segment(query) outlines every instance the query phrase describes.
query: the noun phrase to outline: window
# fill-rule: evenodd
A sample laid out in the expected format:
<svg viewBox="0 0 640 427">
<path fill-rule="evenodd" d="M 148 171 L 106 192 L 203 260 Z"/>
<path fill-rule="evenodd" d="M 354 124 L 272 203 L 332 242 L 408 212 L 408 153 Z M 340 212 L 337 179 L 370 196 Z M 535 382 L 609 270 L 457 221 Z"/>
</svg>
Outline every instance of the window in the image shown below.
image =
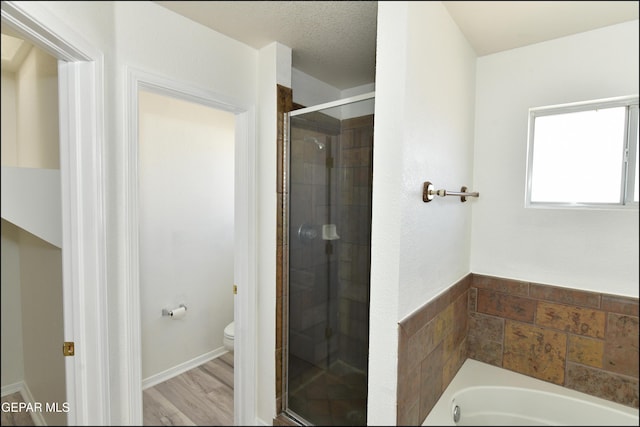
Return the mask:
<svg viewBox="0 0 640 427">
<path fill-rule="evenodd" d="M 530 109 L 527 167 L 526 207 L 592 208 L 638 208 L 638 96 L 634 96 Z"/>
</svg>

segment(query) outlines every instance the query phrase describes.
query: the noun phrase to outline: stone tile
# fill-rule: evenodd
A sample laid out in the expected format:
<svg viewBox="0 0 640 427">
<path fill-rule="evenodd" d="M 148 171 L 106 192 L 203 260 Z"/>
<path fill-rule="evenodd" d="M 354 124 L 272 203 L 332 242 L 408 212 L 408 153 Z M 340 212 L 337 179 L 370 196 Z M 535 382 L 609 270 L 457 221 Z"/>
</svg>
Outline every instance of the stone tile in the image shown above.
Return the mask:
<svg viewBox="0 0 640 427">
<path fill-rule="evenodd" d="M 406 331 L 410 336 L 414 334 L 428 323 L 441 309 L 440 307 L 436 307 L 433 300 L 427 303 L 426 303 L 404 318 L 399 323 Z"/>
<path fill-rule="evenodd" d="M 403 377 L 409 370 L 411 366 L 415 366 L 419 360 L 414 360 L 412 364 L 410 360 L 409 341 L 409 337 L 405 330 L 399 324 L 398 329 L 398 378 Z M 418 356 L 412 356 L 415 357 L 420 357 Z"/>
<path fill-rule="evenodd" d="M 366 399 L 343 399 L 341 400 L 331 400 L 331 411 L 332 421 L 331 425 L 354 426 L 366 425 Z"/>
<path fill-rule="evenodd" d="M 424 419 L 422 420 L 419 419 L 419 403 L 415 403 L 415 404 L 408 408 L 398 408 L 397 419 L 397 426 L 419 426 L 423 423 Z"/>
<path fill-rule="evenodd" d="M 453 323 L 453 306 L 450 305 L 448 308 L 435 317 L 428 323 L 409 338 L 409 351 L 411 354 L 422 355 L 423 358 L 434 350 L 443 340 L 447 334 L 451 331 Z M 416 362 L 415 358 L 410 360 L 411 365 Z"/>
<path fill-rule="evenodd" d="M 419 418 L 424 419 L 438 400 L 442 392 L 442 370 L 443 366 L 442 347 L 439 346 L 422 362 L 420 376 L 420 414 Z"/>
<path fill-rule="evenodd" d="M 408 351 L 407 349 L 408 356 L 404 359 L 409 363 L 409 368 L 413 368 L 416 365 L 422 362 L 423 358 L 428 354 L 426 350 L 430 345 L 428 341 L 429 338 L 427 326 L 425 326 L 409 337 L 407 345 Z"/>
<path fill-rule="evenodd" d="M 472 313 L 477 311 L 477 288 L 470 288 L 468 294 L 468 313 Z"/>
<path fill-rule="evenodd" d="M 567 360 L 570 361 L 599 368 L 602 368 L 605 343 L 601 340 L 570 334 L 568 336 L 568 349 Z"/>
<path fill-rule="evenodd" d="M 433 340 L 436 346 L 443 341 L 445 337 L 453 331 L 454 319 L 454 304 L 450 304 L 449 306 L 438 315 L 429 323 L 433 325 L 432 328 L 434 337 Z"/>
<path fill-rule="evenodd" d="M 505 332 L 503 362 L 503 367 L 535 378 L 561 385 L 564 381 L 564 372 L 566 357 L 567 335 L 557 331 L 517 322 L 507 321 L 505 327 Z"/>
<path fill-rule="evenodd" d="M 487 315 L 479 313 L 469 313 L 469 334 L 472 334 L 484 340 L 496 341 L 502 343 L 504 336 L 504 324 L 505 320 L 502 318 Z"/>
<path fill-rule="evenodd" d="M 426 312 L 425 323 L 429 322 L 435 317 L 448 307 L 449 303 L 449 292 L 448 290 L 443 293 L 432 300 L 428 303 L 428 307 L 426 307 Z"/>
<path fill-rule="evenodd" d="M 473 277 L 471 273 L 461 279 L 450 287 L 451 292 L 450 293 L 450 302 L 456 301 L 461 295 L 465 293 L 470 289 Z"/>
<path fill-rule="evenodd" d="M 403 377 L 398 376 L 397 407 L 397 418 L 403 420 L 403 423 L 398 425 L 417 425 L 419 412 L 420 395 L 421 379 L 420 381 L 421 367 L 421 363 L 409 370 Z M 404 424 L 406 422 L 409 424 Z"/>
<path fill-rule="evenodd" d="M 467 338 L 467 357 L 487 363 L 495 366 L 502 367 L 503 363 L 503 346 L 502 341 L 499 342 L 486 340 L 479 336 L 470 332 Z"/>
<path fill-rule="evenodd" d="M 476 287 L 480 289 L 484 289 L 497 291 L 507 293 L 512 295 L 525 296 L 529 296 L 529 282 L 526 282 L 514 280 L 474 274 L 471 286 Z"/>
<path fill-rule="evenodd" d="M 445 360 L 442 371 L 442 391 L 444 391 L 450 383 L 455 375 L 463 364 L 467 357 L 467 343 L 464 339 L 458 346 L 453 348 L 449 353 L 450 354 L 445 353 Z"/>
<path fill-rule="evenodd" d="M 639 315 L 639 302 L 638 298 L 634 298 L 611 295 L 606 295 L 606 294 L 602 296 L 602 304 L 601 309 L 605 311 L 628 315 L 638 317 Z"/>
<path fill-rule="evenodd" d="M 533 323 L 536 306 L 536 301 L 528 298 L 510 295 L 500 292 L 484 289 L 478 289 L 477 310 L 480 313 L 484 313 L 524 322 Z"/>
<path fill-rule="evenodd" d="M 583 307 L 600 308 L 601 294 L 592 292 L 589 292 L 567 288 L 531 283 L 529 296 L 533 298 L 554 302 Z"/>
<path fill-rule="evenodd" d="M 453 309 L 453 329 L 452 333 L 454 345 L 458 345 L 464 338 L 467 335 L 469 322 L 468 323 L 467 302 L 467 294 L 463 293 L 452 303 Z"/>
<path fill-rule="evenodd" d="M 603 311 L 586 308 L 551 303 L 539 301 L 536 315 L 536 325 L 548 327 L 576 334 L 598 338 L 604 338 L 605 324 L 605 314 Z"/>
<path fill-rule="evenodd" d="M 566 387 L 598 397 L 635 408 L 639 408 L 639 390 L 638 379 L 606 372 L 601 370 L 572 363 L 567 363 L 567 373 L 565 385 Z"/>
<path fill-rule="evenodd" d="M 638 317 L 609 313 L 608 316 L 604 353 L 604 369 L 637 378 L 639 374 L 639 334 Z"/>
</svg>

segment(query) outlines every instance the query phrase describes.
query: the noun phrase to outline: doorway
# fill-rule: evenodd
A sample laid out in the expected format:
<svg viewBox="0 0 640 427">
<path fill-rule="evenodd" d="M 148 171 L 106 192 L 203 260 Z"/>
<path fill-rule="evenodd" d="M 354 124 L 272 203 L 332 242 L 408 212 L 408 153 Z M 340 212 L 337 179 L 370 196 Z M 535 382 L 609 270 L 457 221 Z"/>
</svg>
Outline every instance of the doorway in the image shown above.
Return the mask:
<svg viewBox="0 0 640 427">
<path fill-rule="evenodd" d="M 127 342 L 131 343 L 131 351 L 128 356 L 128 375 L 131 394 L 130 414 L 132 423 L 139 425 L 143 424 L 143 408 L 142 339 L 141 327 L 142 311 L 140 273 L 141 260 L 140 243 L 140 163 L 139 158 L 140 146 L 138 124 L 138 112 L 139 92 L 146 91 L 231 113 L 235 116 L 234 143 L 234 171 L 233 186 L 234 207 L 233 282 L 228 290 L 235 302 L 233 306 L 234 335 L 233 370 L 233 400 L 234 422 L 237 426 L 255 423 L 255 340 L 251 339 L 255 333 L 255 311 L 249 308 L 255 306 L 256 279 L 255 244 L 256 228 L 255 197 L 255 107 L 222 100 L 219 95 L 198 87 L 129 67 L 128 72 L 128 149 L 126 176 L 128 195 L 126 207 L 127 228 L 130 233 L 128 250 L 131 275 L 130 284 L 127 288 L 131 320 L 128 324 L 128 335 Z M 184 304 L 174 301 L 156 301 L 156 309 L 171 309 L 170 304 Z M 191 318 L 187 304 L 185 319 Z M 239 291 L 234 295 L 235 285 Z"/>
<path fill-rule="evenodd" d="M 103 108 L 98 102 L 102 79 L 96 61 L 101 55 L 84 40 L 68 30 L 66 24 L 51 16 L 34 18 L 35 10 L 27 3 L 2 2 L 2 20 L 3 32 L 8 29 L 18 37 L 43 50 L 57 61 L 58 95 L 66 101 L 59 104 L 59 168 L 58 179 L 50 178 L 56 184 L 61 219 L 56 226 L 61 249 L 62 295 L 62 307 L 56 307 L 63 318 L 63 341 L 75 344 L 75 352 L 69 352 L 69 357 L 64 357 L 65 402 L 52 402 L 49 409 L 61 413 L 67 424 L 106 424 L 109 416 L 107 350 L 106 281 L 104 263 L 106 250 L 102 218 L 103 187 L 101 158 L 96 158 L 95 154 L 101 152 L 102 138 L 99 119 Z M 55 353 L 60 354 L 63 342 L 58 337 Z M 43 294 L 38 294 L 36 298 L 43 299 Z M 48 120 L 58 120 L 49 115 Z"/>
<path fill-rule="evenodd" d="M 196 425 L 231 425 L 233 421 L 233 372 L 228 374 L 229 363 L 207 363 L 221 358 L 233 364 L 233 356 L 223 344 L 224 330 L 234 319 L 234 189 L 235 117 L 233 113 L 197 103 L 146 90 L 138 90 L 139 240 L 141 322 L 141 345 L 144 421 L 157 422 L 150 412 L 152 407 L 175 424 L 190 418 Z M 227 367 L 221 383 L 208 380 Z"/>
<path fill-rule="evenodd" d="M 65 361 L 59 346 L 64 342 L 62 251 L 61 230 L 60 147 L 58 135 L 58 96 L 57 59 L 3 25 L 2 31 L 2 253 L 2 401 L 18 399 L 28 404 L 40 402 L 58 402 L 62 411 L 25 411 L 26 418 L 31 417 L 36 424 L 66 425 L 68 420 L 62 406 L 67 402 L 65 380 Z M 22 411 L 9 411 L 8 416 L 20 416 Z"/>
</svg>

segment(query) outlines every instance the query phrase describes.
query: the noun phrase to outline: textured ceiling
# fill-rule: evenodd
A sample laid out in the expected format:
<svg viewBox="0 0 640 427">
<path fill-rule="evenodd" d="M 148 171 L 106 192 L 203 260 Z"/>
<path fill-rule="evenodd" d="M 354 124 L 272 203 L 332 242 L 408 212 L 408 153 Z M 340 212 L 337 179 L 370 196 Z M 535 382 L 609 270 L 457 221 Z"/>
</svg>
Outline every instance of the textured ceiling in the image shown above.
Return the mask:
<svg viewBox="0 0 640 427">
<path fill-rule="evenodd" d="M 578 33 L 632 20 L 638 18 L 638 1 L 444 1 L 443 3 L 452 17 L 474 49 L 477 55 L 481 56 Z"/>
<path fill-rule="evenodd" d="M 306 73 L 339 89 L 344 89 L 374 82 L 375 76 L 377 1 L 157 1 L 158 4 L 257 49 L 261 48 L 274 41 L 278 41 L 292 49 L 292 63 L 295 68 Z"/>
<path fill-rule="evenodd" d="M 377 2 L 365 1 L 156 1 L 160 5 L 253 47 L 258 49 L 273 41 L 278 41 L 292 48 L 292 62 L 294 67 L 339 89 L 344 89 L 375 81 L 375 66 Z M 479 57 L 480 56 L 632 20 L 638 19 L 638 1 L 555 1 L 444 1 L 443 3 Z"/>
</svg>

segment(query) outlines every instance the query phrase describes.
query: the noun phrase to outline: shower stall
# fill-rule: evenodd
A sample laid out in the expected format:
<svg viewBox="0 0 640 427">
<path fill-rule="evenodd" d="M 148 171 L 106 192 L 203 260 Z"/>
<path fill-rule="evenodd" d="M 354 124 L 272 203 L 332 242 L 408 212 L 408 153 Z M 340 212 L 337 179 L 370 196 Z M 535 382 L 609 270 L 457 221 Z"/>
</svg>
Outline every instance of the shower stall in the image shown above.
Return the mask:
<svg viewBox="0 0 640 427">
<path fill-rule="evenodd" d="M 374 105 L 374 92 L 287 113 L 285 120 L 284 166 L 283 271 L 283 368 L 284 374 L 283 407 L 288 416 L 305 425 L 366 425 L 369 333 L 370 259 Z"/>
</svg>

